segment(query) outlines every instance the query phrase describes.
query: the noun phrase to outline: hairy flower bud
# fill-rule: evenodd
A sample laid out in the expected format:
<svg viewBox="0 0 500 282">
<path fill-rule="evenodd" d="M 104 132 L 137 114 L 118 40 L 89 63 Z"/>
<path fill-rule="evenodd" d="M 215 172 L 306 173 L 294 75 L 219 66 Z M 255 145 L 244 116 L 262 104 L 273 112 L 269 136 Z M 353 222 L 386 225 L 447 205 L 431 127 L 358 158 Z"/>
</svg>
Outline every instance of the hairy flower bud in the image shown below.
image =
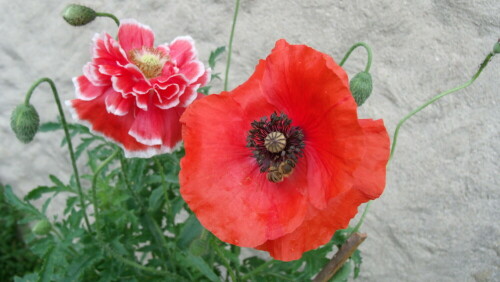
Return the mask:
<svg viewBox="0 0 500 282">
<path fill-rule="evenodd" d="M 500 53 L 500 38 L 497 43 L 496 42 L 493 48 L 493 53 L 498 54 Z"/>
<path fill-rule="evenodd" d="M 367 72 L 361 72 L 357 74 L 356 74 L 350 82 L 350 89 L 353 96 L 359 108 L 368 98 L 370 95 L 372 91 L 372 82 L 371 75 Z"/>
<path fill-rule="evenodd" d="M 28 143 L 32 141 L 39 128 L 39 116 L 35 108 L 30 104 L 21 104 L 16 107 L 12 113 L 11 118 L 11 127 L 14 132 L 19 140 L 24 143 Z"/>
<path fill-rule="evenodd" d="M 46 219 L 44 219 L 39 221 L 35 224 L 35 225 L 32 230 L 34 234 L 39 235 L 47 235 L 50 231 L 52 227 L 50 222 Z"/>
<path fill-rule="evenodd" d="M 95 19 L 97 15 L 95 11 L 88 7 L 76 4 L 69 4 L 64 10 L 62 14 L 65 21 L 71 25 L 76 26 L 82 26 L 87 24 L 91 22 Z"/>
</svg>

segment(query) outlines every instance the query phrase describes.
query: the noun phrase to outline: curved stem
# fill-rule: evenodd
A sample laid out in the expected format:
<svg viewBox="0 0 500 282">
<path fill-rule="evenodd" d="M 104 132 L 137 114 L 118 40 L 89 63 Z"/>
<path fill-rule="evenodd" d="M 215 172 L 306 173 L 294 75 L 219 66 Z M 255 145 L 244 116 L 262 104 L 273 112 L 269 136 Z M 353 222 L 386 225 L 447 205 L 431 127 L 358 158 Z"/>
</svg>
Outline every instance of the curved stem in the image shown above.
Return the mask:
<svg viewBox="0 0 500 282">
<path fill-rule="evenodd" d="M 216 252 L 225 268 L 226 268 L 227 272 L 231 278 L 231 281 L 238 281 L 234 272 L 233 269 L 228 261 L 227 261 L 225 256 L 220 249 L 217 243 L 218 242 L 212 241 L 213 248 Z"/>
<path fill-rule="evenodd" d="M 361 217 L 359 221 L 356 225 L 352 231 L 349 235 L 348 237 L 350 237 L 359 230 L 363 223 L 366 215 L 368 212 L 369 208 L 371 205 L 372 201 L 368 201 Z"/>
<path fill-rule="evenodd" d="M 367 59 L 367 63 L 365 67 L 365 72 L 369 72 L 371 66 L 372 60 L 372 51 L 369 45 L 363 42 L 358 42 L 351 47 L 345 55 L 344 57 L 339 64 L 341 67 L 349 57 L 354 50 L 358 47 L 363 47 L 366 49 L 368 57 Z"/>
<path fill-rule="evenodd" d="M 431 104 L 447 95 L 470 86 L 479 76 L 494 55 L 494 53 L 489 53 L 481 64 L 479 69 L 473 76 L 470 80 L 463 84 L 454 88 L 447 90 L 437 95 L 420 106 L 408 114 L 399 121 L 395 130 L 393 137 L 393 141 L 391 147 L 389 160 L 392 159 L 397 143 L 397 139 L 401 126 L 410 118 L 414 115 L 422 110 Z"/>
<path fill-rule="evenodd" d="M 110 13 L 106 13 L 96 12 L 96 16 L 103 17 L 107 17 L 112 19 L 117 25 L 118 26 L 120 26 L 120 22 L 117 17 Z"/>
<path fill-rule="evenodd" d="M 224 87 L 224 91 L 227 91 L 228 87 L 228 78 L 231 60 L 232 49 L 232 45 L 234 36 L 235 28 L 236 23 L 238 14 L 240 0 L 236 0 L 235 10 L 234 13 L 232 25 L 229 42 L 228 48 L 228 52 L 226 66 L 225 74 Z"/>
<path fill-rule="evenodd" d="M 76 160 L 72 143 L 71 137 L 69 133 L 67 122 L 63 111 L 57 90 L 55 85 L 53 81 L 49 78 L 44 77 L 38 80 L 31 86 L 26 95 L 25 100 L 25 104 L 28 105 L 35 88 L 44 82 L 47 82 L 50 86 L 54 96 L 58 109 L 65 135 L 66 140 L 68 145 L 73 172 L 75 179 L 79 195 L 80 204 L 83 211 L 84 220 L 88 230 L 91 231 L 91 228 L 86 210 L 86 206 L 83 192 L 80 181 L 79 173 L 76 164 Z"/>
</svg>

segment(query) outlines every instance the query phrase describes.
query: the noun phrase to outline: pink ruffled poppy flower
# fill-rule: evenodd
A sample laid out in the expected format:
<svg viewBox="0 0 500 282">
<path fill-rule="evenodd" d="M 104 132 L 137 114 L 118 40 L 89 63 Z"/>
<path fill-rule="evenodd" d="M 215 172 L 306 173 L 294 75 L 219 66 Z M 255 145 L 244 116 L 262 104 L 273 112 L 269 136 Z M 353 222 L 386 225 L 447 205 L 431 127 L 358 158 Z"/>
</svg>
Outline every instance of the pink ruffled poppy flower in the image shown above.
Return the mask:
<svg viewBox="0 0 500 282">
<path fill-rule="evenodd" d="M 154 47 L 154 33 L 149 27 L 134 20 L 123 20 L 119 28 L 117 41 L 107 33 L 96 34 L 93 39 L 92 61 L 83 66 L 83 75 L 73 79 L 77 98 L 66 102 L 72 111 L 73 117 L 88 126 L 92 130 L 118 143 L 124 149 L 126 157 L 150 157 L 154 155 L 171 152 L 180 146 L 181 140 L 181 126 L 179 119 L 187 106 L 202 95 L 197 93 L 197 89 L 205 85 L 209 81 L 210 72 L 197 57 L 193 39 L 188 36 L 178 37 L 171 42 Z"/>
</svg>

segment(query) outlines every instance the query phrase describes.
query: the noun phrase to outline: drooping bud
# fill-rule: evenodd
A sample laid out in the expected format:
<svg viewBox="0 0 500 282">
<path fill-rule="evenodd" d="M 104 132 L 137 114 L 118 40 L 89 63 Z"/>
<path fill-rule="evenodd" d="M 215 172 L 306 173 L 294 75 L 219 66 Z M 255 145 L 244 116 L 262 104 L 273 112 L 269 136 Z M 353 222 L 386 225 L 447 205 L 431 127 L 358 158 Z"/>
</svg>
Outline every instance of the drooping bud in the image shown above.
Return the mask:
<svg viewBox="0 0 500 282">
<path fill-rule="evenodd" d="M 361 72 L 357 74 L 356 74 L 350 82 L 350 89 L 353 96 L 359 108 L 369 97 L 372 91 L 372 82 L 371 75 L 367 72 Z"/>
<path fill-rule="evenodd" d="M 50 232 L 52 227 L 50 222 L 46 219 L 43 219 L 36 223 L 32 230 L 34 234 L 42 236 L 42 235 L 46 235 Z"/>
<path fill-rule="evenodd" d="M 12 113 L 11 118 L 11 127 L 14 132 L 19 140 L 24 143 L 28 143 L 32 141 L 39 128 L 39 116 L 35 108 L 30 104 L 21 104 L 16 107 Z"/>
<path fill-rule="evenodd" d="M 496 42 L 493 48 L 493 53 L 498 54 L 500 53 L 500 38 L 497 43 Z"/>
<path fill-rule="evenodd" d="M 88 7 L 76 4 L 69 4 L 64 10 L 62 14 L 65 21 L 71 25 L 76 26 L 82 26 L 87 24 L 93 21 L 97 16 L 96 12 L 92 9 Z"/>
</svg>

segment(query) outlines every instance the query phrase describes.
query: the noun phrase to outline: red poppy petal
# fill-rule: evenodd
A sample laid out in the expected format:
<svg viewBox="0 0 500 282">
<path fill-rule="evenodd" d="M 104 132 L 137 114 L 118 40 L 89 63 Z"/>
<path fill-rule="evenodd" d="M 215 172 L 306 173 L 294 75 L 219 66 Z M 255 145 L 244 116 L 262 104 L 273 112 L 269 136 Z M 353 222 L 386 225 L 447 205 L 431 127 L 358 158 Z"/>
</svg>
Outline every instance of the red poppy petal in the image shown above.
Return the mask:
<svg viewBox="0 0 500 282">
<path fill-rule="evenodd" d="M 171 152 L 177 149 L 181 145 L 182 141 L 182 126 L 180 122 L 180 118 L 186 109 L 182 107 L 177 107 L 166 110 L 160 110 L 163 112 L 162 115 L 163 120 L 162 125 L 163 125 L 162 138 L 162 150 L 165 152 Z"/>
<path fill-rule="evenodd" d="M 355 180 L 354 187 L 358 189 L 371 199 L 375 199 L 381 195 L 385 186 L 386 168 L 390 152 L 390 140 L 386 129 L 382 120 L 363 119 L 359 121 L 365 135 L 365 146 L 366 150 L 361 163 L 354 173 Z"/>
<path fill-rule="evenodd" d="M 146 25 L 140 23 L 135 20 L 131 19 L 121 20 L 120 26 L 118 32 L 118 40 L 125 52 L 135 49 L 139 49 L 143 47 L 148 47 L 152 48 L 154 43 L 154 34 L 150 27 Z"/>
<path fill-rule="evenodd" d="M 75 87 L 75 90 L 77 98 L 82 100 L 86 100 L 86 101 L 95 99 L 97 97 L 102 95 L 109 87 L 110 86 L 96 86 L 91 83 L 84 75 L 78 77 L 74 77 L 72 80 Z"/>
<path fill-rule="evenodd" d="M 292 232 L 274 240 L 270 240 L 257 247 L 257 249 L 268 251 L 273 258 L 284 261 L 289 261 L 299 259 L 304 252 L 314 249 L 327 243 L 331 238 L 336 230 L 343 229 L 347 227 L 350 221 L 355 215 L 360 204 L 369 200 L 364 194 L 357 189 L 349 189 L 329 201 L 326 209 L 320 210 L 310 206 L 305 220 L 299 227 Z"/>
<path fill-rule="evenodd" d="M 242 115 L 245 111 L 235 98 L 239 96 L 241 103 L 247 96 L 239 94 L 245 91 L 251 91 L 253 87 L 247 87 L 248 84 L 258 83 L 255 75 L 244 84 L 231 92 L 234 94 L 212 95 L 196 101 L 189 106 L 181 118 L 186 155 L 181 161 L 180 183 L 182 196 L 204 226 L 222 240 L 241 246 L 257 246 L 271 238 L 277 238 L 294 230 L 304 219 L 306 208 L 306 198 L 289 180 L 276 184 L 269 182 L 259 168 L 246 145 L 246 139 L 252 118 Z M 272 113 L 274 109 L 268 105 L 266 115 Z M 206 124 L 225 125 L 209 127 Z"/>
<path fill-rule="evenodd" d="M 115 91 L 111 88 L 109 88 L 106 92 L 105 104 L 106 106 L 107 112 L 118 116 L 122 116 L 126 115 L 134 104 L 134 99 L 131 97 L 125 98 L 119 93 Z"/>
<path fill-rule="evenodd" d="M 177 64 L 177 66 L 181 66 L 192 60 L 196 58 L 197 54 L 194 45 L 194 40 L 189 36 L 181 36 L 176 38 L 175 38 L 169 46 L 170 51 L 169 55 L 171 60 Z"/>
<path fill-rule="evenodd" d="M 262 86 L 267 100 L 277 108 L 282 109 L 293 120 L 293 125 L 301 127 L 304 132 L 306 145 L 304 150 L 309 160 L 308 179 L 310 183 L 308 191 L 311 203 L 321 209 L 325 207 L 329 199 L 333 197 L 352 186 L 353 180 L 352 174 L 361 160 L 364 140 L 363 133 L 357 121 L 357 106 L 344 80 L 346 76 L 344 71 L 330 59 L 326 60 L 324 54 L 304 45 L 289 45 L 285 40 L 279 40 L 272 52 L 266 59 L 266 70 L 262 80 Z M 329 185 L 332 181 L 335 185 Z"/>
</svg>

